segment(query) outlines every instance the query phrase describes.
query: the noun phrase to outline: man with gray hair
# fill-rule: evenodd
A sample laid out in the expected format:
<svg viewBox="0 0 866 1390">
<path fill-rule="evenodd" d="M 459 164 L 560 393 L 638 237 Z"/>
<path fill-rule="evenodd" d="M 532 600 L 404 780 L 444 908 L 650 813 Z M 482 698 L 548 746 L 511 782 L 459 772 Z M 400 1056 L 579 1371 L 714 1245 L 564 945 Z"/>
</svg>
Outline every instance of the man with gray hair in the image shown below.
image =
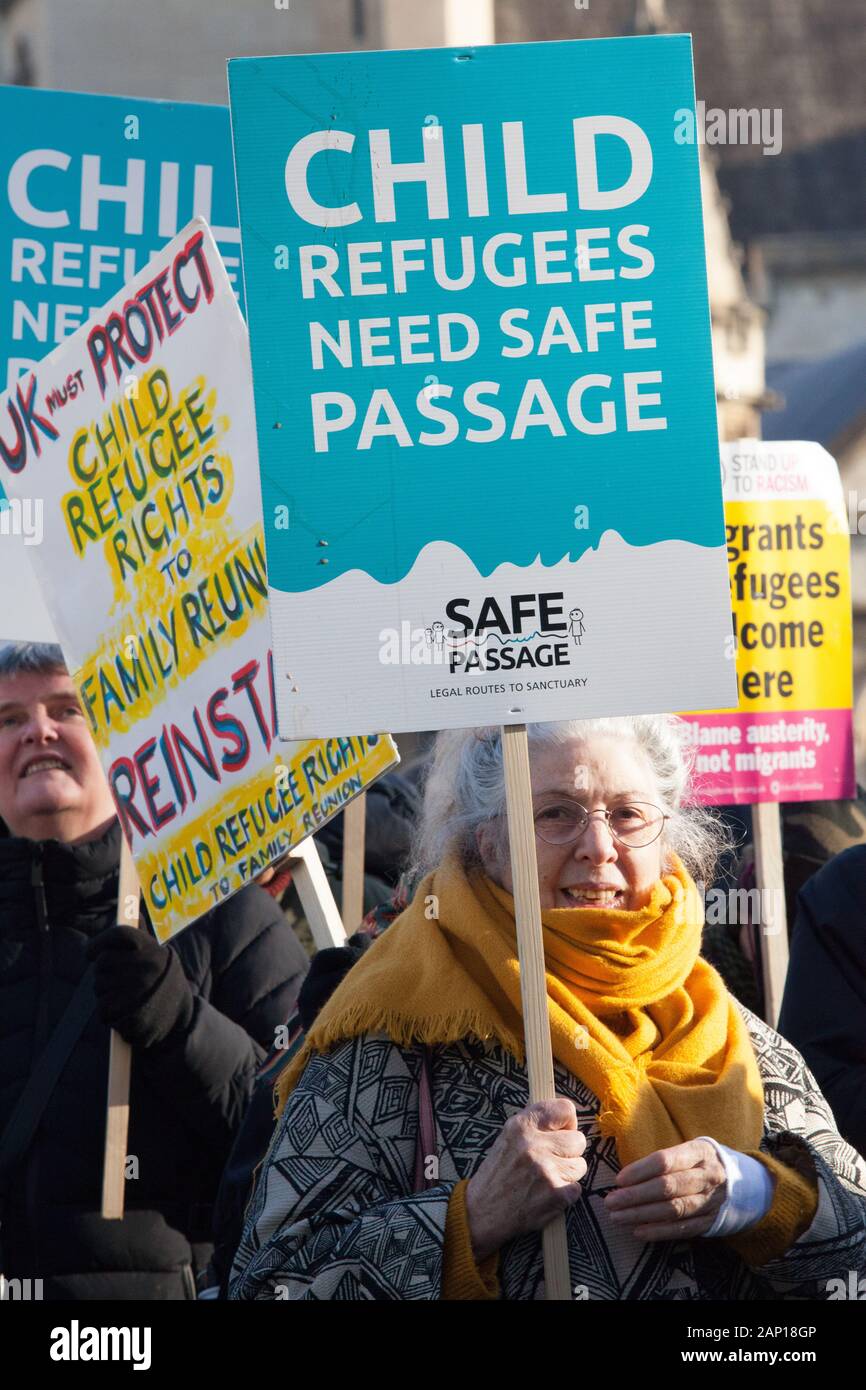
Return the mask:
<svg viewBox="0 0 866 1390">
<path fill-rule="evenodd" d="M 252 884 L 186 929 L 166 948 L 147 929 L 115 926 L 121 834 L 110 790 L 59 646 L 15 643 L 0 650 L 0 1052 L 0 1271 L 17 1287 L 36 1279 L 46 1299 L 176 1299 L 193 1297 L 211 1249 L 211 1212 L 220 1173 L 252 1091 L 257 1067 L 292 1008 L 307 960 L 275 900 Z M 121 1222 L 101 1219 L 100 1195 L 110 1028 L 116 1028 L 133 1048 L 125 1217 Z M 38 1124 L 32 1134 L 22 1119 L 26 1081 L 46 1056 L 55 1063 L 56 1083 L 37 1098 Z M 70 1036 L 69 1021 L 74 1012 L 81 1024 Z"/>
</svg>

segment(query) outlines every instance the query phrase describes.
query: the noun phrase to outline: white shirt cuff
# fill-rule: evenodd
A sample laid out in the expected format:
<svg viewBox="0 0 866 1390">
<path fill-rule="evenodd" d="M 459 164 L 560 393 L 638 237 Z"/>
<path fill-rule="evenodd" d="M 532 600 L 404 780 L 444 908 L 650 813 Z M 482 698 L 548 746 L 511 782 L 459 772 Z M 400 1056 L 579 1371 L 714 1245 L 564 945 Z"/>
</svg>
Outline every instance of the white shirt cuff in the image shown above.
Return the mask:
<svg viewBox="0 0 866 1390">
<path fill-rule="evenodd" d="M 705 1233 L 704 1238 L 729 1237 L 761 1221 L 771 1206 L 774 1194 L 774 1181 L 768 1169 L 757 1160 L 723 1145 L 709 1136 L 699 1136 L 714 1145 L 726 1174 L 726 1197 L 711 1228 Z"/>
</svg>

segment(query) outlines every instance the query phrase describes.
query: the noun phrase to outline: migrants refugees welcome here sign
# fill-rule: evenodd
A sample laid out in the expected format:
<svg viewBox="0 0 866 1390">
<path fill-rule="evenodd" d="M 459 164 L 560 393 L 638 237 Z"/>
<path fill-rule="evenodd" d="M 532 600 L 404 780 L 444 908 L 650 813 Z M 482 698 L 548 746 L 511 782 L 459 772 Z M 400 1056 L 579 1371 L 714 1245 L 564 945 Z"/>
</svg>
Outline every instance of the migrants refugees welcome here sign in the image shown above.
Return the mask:
<svg viewBox="0 0 866 1390">
<path fill-rule="evenodd" d="M 464 726 L 727 704 L 735 698 L 697 147 L 682 140 L 682 111 L 694 107 L 691 47 L 687 36 L 478 48 L 232 60 L 229 75 L 246 296 L 251 339 L 280 727 L 284 737 Z"/>
</svg>

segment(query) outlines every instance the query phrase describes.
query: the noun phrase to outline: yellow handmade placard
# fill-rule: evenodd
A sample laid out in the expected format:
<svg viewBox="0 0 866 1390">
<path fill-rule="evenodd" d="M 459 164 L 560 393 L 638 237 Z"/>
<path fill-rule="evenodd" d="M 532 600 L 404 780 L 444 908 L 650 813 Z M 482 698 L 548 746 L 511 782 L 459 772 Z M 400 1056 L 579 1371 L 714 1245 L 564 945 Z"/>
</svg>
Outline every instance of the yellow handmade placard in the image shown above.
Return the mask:
<svg viewBox="0 0 866 1390">
<path fill-rule="evenodd" d="M 12 497 L 36 494 L 45 501 L 44 540 L 30 555 L 92 731 L 140 877 L 145 905 L 159 937 L 163 940 L 236 891 L 312 832 L 399 759 L 388 735 L 281 744 L 278 737 L 263 528 L 247 333 L 208 225 L 196 218 L 121 293 L 0 401 L 0 457 L 3 483 Z"/>
<path fill-rule="evenodd" d="M 852 713 L 852 629 L 849 531 L 836 461 L 819 445 L 807 442 L 768 442 L 741 440 L 722 446 L 726 534 L 732 614 L 729 654 L 736 664 L 739 705 L 733 709 L 685 715 L 694 753 L 694 786 L 700 800 L 709 804 L 835 799 L 854 796 Z"/>
</svg>

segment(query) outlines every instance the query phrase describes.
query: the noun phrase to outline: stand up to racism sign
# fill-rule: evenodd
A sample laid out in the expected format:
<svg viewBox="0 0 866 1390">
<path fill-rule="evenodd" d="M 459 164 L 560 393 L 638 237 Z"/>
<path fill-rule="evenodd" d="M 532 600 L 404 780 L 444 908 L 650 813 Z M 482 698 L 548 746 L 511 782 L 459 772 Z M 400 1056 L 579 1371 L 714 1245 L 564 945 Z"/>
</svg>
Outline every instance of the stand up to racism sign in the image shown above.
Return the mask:
<svg viewBox="0 0 866 1390">
<path fill-rule="evenodd" d="M 711 353 L 697 147 L 682 141 L 682 111 L 695 108 L 690 39 L 666 37 L 479 48 L 232 60 L 229 75 L 246 297 L 251 339 L 280 725 L 283 736 L 469 726 L 714 705 L 735 699 Z"/>
<path fill-rule="evenodd" d="M 695 759 L 695 792 L 707 804 L 756 803 L 848 798 L 854 796 L 852 629 L 849 531 L 838 468 L 832 457 L 818 443 L 741 440 L 722 446 L 727 543 L 740 707 L 686 717 Z"/>
<path fill-rule="evenodd" d="M 253 427 L 247 331 L 212 236 L 203 220 L 195 219 L 109 303 L 0 401 L 0 468 L 14 503 L 32 491 L 45 499 L 45 535 L 31 557 L 105 768 L 157 935 L 163 940 L 240 887 L 318 827 L 397 759 L 389 737 L 333 737 L 321 743 L 278 745 L 267 617 L 267 583 Z M 79 388 L 58 404 L 57 388 L 70 380 Z"/>
</svg>

